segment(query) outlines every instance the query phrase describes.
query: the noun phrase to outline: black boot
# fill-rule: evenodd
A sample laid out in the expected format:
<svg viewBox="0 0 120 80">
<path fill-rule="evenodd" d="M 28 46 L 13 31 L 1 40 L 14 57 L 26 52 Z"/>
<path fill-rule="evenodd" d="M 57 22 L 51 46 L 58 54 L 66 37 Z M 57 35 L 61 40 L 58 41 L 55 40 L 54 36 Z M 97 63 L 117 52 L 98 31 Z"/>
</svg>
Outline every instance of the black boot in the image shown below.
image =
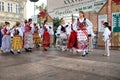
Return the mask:
<svg viewBox="0 0 120 80">
<path fill-rule="evenodd" d="M 12 50 L 9 51 L 14 55 L 14 51 Z"/>
</svg>

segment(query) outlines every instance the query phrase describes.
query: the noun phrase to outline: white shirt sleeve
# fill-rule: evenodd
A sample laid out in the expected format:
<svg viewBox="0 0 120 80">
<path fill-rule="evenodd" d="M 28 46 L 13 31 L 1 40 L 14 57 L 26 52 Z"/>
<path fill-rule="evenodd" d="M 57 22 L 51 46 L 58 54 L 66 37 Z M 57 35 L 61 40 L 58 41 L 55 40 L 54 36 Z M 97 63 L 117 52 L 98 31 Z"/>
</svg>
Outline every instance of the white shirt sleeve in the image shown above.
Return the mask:
<svg viewBox="0 0 120 80">
<path fill-rule="evenodd" d="M 86 18 L 86 22 L 88 27 L 87 28 L 88 34 L 89 34 L 93 33 L 91 32 L 93 27 L 93 25 L 91 21 L 87 19 Z"/>
<path fill-rule="evenodd" d="M 11 33 L 10 32 L 10 27 L 6 27 L 7 31 L 7 34 Z"/>
<path fill-rule="evenodd" d="M 32 24 L 30 24 L 32 34 L 33 32 L 34 34 L 34 25 Z"/>
<path fill-rule="evenodd" d="M 73 24 L 73 30 L 77 32 L 77 18 Z"/>
<path fill-rule="evenodd" d="M 71 25 L 70 25 L 66 28 L 66 32 L 69 36 L 71 32 Z"/>
<path fill-rule="evenodd" d="M 55 34 L 60 34 L 61 32 L 61 24 L 57 29 L 57 33 Z"/>
<path fill-rule="evenodd" d="M 4 29 L 1 30 L 2 34 L 4 34 Z"/>
</svg>

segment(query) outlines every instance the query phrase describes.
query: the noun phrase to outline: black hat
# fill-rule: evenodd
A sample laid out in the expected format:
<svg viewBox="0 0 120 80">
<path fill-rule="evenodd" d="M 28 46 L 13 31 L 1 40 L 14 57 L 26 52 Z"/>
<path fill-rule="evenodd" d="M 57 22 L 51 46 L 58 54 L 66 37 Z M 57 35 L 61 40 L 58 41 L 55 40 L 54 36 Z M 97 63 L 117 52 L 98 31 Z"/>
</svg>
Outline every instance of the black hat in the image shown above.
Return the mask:
<svg viewBox="0 0 120 80">
<path fill-rule="evenodd" d="M 104 22 L 103 25 L 105 26 L 109 26 L 109 23 L 108 22 Z"/>
</svg>

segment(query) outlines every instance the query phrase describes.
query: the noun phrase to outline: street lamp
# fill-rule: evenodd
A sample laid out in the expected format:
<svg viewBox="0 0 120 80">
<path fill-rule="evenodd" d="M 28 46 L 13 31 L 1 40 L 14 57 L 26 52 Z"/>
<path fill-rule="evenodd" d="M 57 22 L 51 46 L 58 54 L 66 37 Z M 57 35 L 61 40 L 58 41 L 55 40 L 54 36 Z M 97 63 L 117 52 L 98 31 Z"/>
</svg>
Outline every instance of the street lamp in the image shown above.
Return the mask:
<svg viewBox="0 0 120 80">
<path fill-rule="evenodd" d="M 35 2 L 38 2 L 40 0 L 31 0 L 29 1 L 34 2 L 34 17 L 35 15 Z"/>
<path fill-rule="evenodd" d="M 32 2 L 36 2 L 40 0 L 38 0 L 29 0 Z"/>
</svg>

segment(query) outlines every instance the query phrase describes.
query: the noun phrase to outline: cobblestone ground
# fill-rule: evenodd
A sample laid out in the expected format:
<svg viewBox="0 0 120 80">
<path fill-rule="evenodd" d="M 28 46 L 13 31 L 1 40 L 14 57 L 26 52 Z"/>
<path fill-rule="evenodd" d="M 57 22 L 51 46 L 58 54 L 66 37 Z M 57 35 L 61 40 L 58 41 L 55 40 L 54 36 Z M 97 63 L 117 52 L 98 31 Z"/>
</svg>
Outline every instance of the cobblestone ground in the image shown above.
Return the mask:
<svg viewBox="0 0 120 80">
<path fill-rule="evenodd" d="M 35 49 L 30 53 L 23 52 L 22 54 L 17 55 L 13 55 L 9 53 L 0 53 L 0 80 L 120 80 L 120 51 L 115 50 L 111 50 L 111 56 L 109 57 L 102 56 L 104 52 L 104 50 L 96 49 L 85 57 L 81 57 L 81 53 L 75 54 L 67 52 L 62 52 L 52 49 L 48 51 L 43 51 L 40 49 Z"/>
</svg>

